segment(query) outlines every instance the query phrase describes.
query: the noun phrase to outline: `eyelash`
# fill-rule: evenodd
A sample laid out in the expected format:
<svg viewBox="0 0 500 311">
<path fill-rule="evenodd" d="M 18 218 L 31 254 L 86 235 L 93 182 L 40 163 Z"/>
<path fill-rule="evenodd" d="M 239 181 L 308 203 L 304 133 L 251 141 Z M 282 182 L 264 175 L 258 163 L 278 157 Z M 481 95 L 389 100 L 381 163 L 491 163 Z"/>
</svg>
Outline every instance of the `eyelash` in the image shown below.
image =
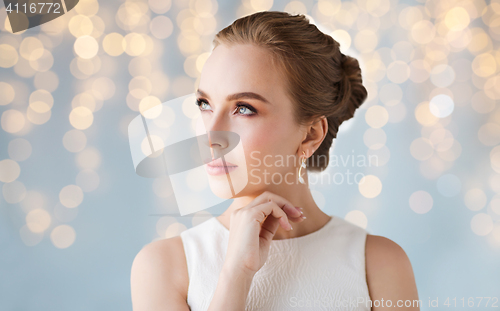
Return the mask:
<svg viewBox="0 0 500 311">
<path fill-rule="evenodd" d="M 246 114 L 242 114 L 240 115 L 247 116 L 251 116 L 257 113 L 256 109 L 251 106 L 247 104 L 237 103 L 236 105 L 236 109 L 233 111 L 237 111 L 242 107 L 244 107 L 251 111 L 252 111 L 252 113 Z M 202 103 L 210 104 L 205 100 L 203 99 L 198 99 L 196 100 L 196 104 L 200 109 L 200 111 L 204 111 L 201 107 Z"/>
</svg>

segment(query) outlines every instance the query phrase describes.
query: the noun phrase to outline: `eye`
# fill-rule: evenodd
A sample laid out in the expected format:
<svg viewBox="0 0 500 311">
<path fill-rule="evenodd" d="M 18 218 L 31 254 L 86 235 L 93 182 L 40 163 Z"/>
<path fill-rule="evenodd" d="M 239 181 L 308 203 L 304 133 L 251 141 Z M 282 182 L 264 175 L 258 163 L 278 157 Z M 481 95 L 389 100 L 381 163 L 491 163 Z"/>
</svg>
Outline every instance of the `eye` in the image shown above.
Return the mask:
<svg viewBox="0 0 500 311">
<path fill-rule="evenodd" d="M 234 112 L 238 112 L 241 115 L 246 115 L 248 116 L 253 115 L 257 113 L 256 109 L 251 106 L 247 104 L 238 103 L 235 108 Z M 197 99 L 195 104 L 199 107 L 200 111 L 209 111 L 210 109 L 210 104 L 204 99 Z"/>
<path fill-rule="evenodd" d="M 202 111 L 207 110 L 209 110 L 201 107 L 201 106 L 205 104 L 209 107 L 210 107 L 210 106 L 206 100 L 202 99 L 198 99 L 196 100 L 196 104 L 200 109 Z"/>
<path fill-rule="evenodd" d="M 251 115 L 256 114 L 256 109 L 251 106 L 246 104 L 242 104 L 238 103 L 236 109 L 234 109 L 240 113 L 240 114 L 245 115 Z"/>
</svg>

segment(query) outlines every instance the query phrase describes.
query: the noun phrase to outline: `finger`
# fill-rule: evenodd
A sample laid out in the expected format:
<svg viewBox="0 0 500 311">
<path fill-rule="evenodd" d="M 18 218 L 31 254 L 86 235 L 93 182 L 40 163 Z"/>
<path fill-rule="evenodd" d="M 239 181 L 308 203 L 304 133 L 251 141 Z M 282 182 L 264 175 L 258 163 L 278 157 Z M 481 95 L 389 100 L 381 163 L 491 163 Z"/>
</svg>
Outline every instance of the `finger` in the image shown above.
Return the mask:
<svg viewBox="0 0 500 311">
<path fill-rule="evenodd" d="M 279 206 L 283 209 L 284 209 L 287 214 L 288 215 L 292 217 L 300 217 L 301 213 L 297 210 L 293 204 L 281 196 L 278 195 L 268 191 L 265 191 L 260 195 L 253 200 L 247 207 L 249 208 L 265 202 L 272 201 L 273 201 Z"/>
<path fill-rule="evenodd" d="M 299 208 L 292 206 L 294 205 L 286 204 L 287 205 L 283 206 L 283 210 L 286 212 L 290 219 L 291 218 L 299 218 L 302 216 L 302 212 L 299 209 Z M 274 199 L 273 200 L 274 202 Z"/>
<path fill-rule="evenodd" d="M 289 222 L 298 223 L 305 220 L 305 217 L 303 216 L 299 217 L 288 217 Z"/>
<path fill-rule="evenodd" d="M 277 230 L 280 225 L 279 219 L 277 219 L 274 217 L 269 217 L 268 215 L 264 221 L 261 226 L 261 230 L 259 236 L 266 239 L 267 240 L 272 240 Z"/>
<path fill-rule="evenodd" d="M 291 230 L 291 225 L 288 219 L 287 215 L 283 209 L 273 201 L 269 201 L 258 205 L 253 207 L 257 212 L 255 218 L 261 223 L 261 228 L 268 216 L 272 216 L 277 219 L 280 225 L 286 230 Z"/>
<path fill-rule="evenodd" d="M 268 217 L 267 215 L 266 217 L 262 224 L 261 225 L 261 229 L 260 236 L 269 240 L 272 239 L 280 225 L 279 220 L 273 217 Z M 301 212 L 301 217 L 291 217 L 287 214 L 289 223 L 290 222 L 297 223 L 304 221 L 304 217 Z"/>
</svg>

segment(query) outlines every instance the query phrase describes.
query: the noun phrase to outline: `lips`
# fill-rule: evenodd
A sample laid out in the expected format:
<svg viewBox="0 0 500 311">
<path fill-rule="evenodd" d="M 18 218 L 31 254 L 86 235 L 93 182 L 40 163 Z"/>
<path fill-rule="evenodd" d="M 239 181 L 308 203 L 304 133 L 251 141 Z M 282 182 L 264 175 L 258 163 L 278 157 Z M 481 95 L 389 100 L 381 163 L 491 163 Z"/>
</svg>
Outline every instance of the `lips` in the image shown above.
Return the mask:
<svg viewBox="0 0 500 311">
<path fill-rule="evenodd" d="M 206 162 L 208 162 L 206 168 L 207 173 L 212 176 L 223 176 L 232 172 L 237 169 L 238 166 L 234 164 L 227 161 L 225 161 L 226 165 L 225 166 L 221 158 L 219 158 L 215 160 L 208 159 Z"/>
<path fill-rule="evenodd" d="M 210 161 L 206 161 L 208 166 L 215 167 L 236 167 L 238 166 L 230 162 L 226 161 L 225 162 L 225 166 L 222 160 L 222 158 L 218 158 L 218 159 Z"/>
</svg>

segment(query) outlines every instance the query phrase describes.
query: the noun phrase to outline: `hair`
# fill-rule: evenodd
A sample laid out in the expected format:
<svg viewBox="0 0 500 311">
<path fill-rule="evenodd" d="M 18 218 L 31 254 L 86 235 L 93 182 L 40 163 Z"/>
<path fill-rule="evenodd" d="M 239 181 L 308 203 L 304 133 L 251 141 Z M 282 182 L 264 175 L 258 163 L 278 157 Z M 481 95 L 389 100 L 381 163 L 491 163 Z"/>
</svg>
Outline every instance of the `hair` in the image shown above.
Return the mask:
<svg viewBox="0 0 500 311">
<path fill-rule="evenodd" d="M 323 171 L 329 164 L 329 150 L 342 122 L 352 118 L 356 109 L 367 99 L 367 90 L 362 84 L 361 70 L 357 60 L 340 52 L 339 43 L 330 36 L 322 32 L 302 14 L 293 15 L 285 12 L 273 11 L 262 11 L 240 18 L 216 34 L 213 43 L 215 49 L 220 43 L 229 46 L 236 44 L 251 44 L 264 48 L 271 53 L 273 65 L 277 63 L 279 72 L 284 78 L 287 95 L 292 100 L 294 120 L 301 125 L 307 124 L 319 117 L 326 116 L 328 124 L 328 131 L 324 139 L 319 147 L 308 160 L 308 169 L 312 171 Z"/>
</svg>

